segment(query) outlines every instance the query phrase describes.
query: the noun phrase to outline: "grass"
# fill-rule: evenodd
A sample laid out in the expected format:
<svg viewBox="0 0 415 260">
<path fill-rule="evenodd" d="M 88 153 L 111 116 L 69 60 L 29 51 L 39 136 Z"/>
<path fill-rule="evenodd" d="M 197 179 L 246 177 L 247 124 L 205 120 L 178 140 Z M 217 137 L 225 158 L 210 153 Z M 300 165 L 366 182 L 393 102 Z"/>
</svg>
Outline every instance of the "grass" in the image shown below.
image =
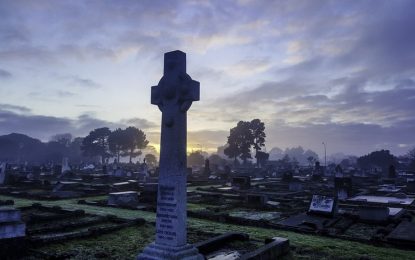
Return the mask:
<svg viewBox="0 0 415 260">
<path fill-rule="evenodd" d="M 98 258 L 111 259 L 135 259 L 140 250 L 154 238 L 154 227 L 148 224 L 138 227 L 137 226 L 124 228 L 115 232 L 91 238 L 73 240 L 62 243 L 57 243 L 43 246 L 37 249 L 37 250 L 58 256 L 66 256 L 71 259 L 94 259 Z"/>
<path fill-rule="evenodd" d="M 292 247 L 292 254 L 285 259 L 378 259 L 382 260 L 397 259 L 415 259 L 415 252 L 402 250 L 394 248 L 384 248 L 345 240 L 278 230 L 236 225 L 215 222 L 201 219 L 189 218 L 188 225 L 192 230 L 215 233 L 223 233 L 232 231 L 237 232 L 241 232 L 249 234 L 251 238 L 262 241 L 266 238 L 278 236 L 288 238 Z M 142 227 L 132 227 L 95 238 L 69 241 L 63 244 L 54 244 L 43 248 L 43 250 L 65 252 L 73 250 L 80 251 L 82 256 L 78 259 L 90 259 L 97 258 L 100 254 L 105 258 L 105 254 L 110 254 L 109 259 L 133 259 L 136 255 L 154 236 L 154 226 L 146 225 Z M 13 199 L 17 207 L 30 205 L 33 203 L 38 202 L 48 206 L 60 206 L 64 208 L 75 209 L 82 209 L 89 213 L 103 215 L 111 214 L 125 218 L 135 218 L 139 217 L 149 221 L 155 221 L 155 213 L 136 210 L 98 207 L 94 206 L 77 204 L 78 199 L 74 199 L 55 201 L 39 201 L 0 195 L 0 200 Z M 88 198 L 91 200 L 98 199 L 102 199 L 102 196 L 97 198 Z M 196 209 L 195 203 L 191 207 Z M 120 248 L 122 248 L 121 252 L 117 253 Z"/>
</svg>

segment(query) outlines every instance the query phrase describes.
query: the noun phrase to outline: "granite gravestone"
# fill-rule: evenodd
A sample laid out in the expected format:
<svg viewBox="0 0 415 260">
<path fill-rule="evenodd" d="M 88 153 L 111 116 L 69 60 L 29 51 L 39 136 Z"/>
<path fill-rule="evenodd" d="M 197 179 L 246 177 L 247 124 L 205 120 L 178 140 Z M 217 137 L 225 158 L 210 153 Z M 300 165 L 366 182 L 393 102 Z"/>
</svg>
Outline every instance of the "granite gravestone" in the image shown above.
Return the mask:
<svg viewBox="0 0 415 260">
<path fill-rule="evenodd" d="M 158 106 L 162 113 L 160 155 L 158 192 L 157 199 L 156 236 L 155 242 L 146 247 L 137 259 L 184 259 L 193 260 L 204 259 L 203 257 L 194 246 L 187 244 L 187 237 L 186 222 L 187 218 L 186 205 L 186 179 L 187 111 L 190 107 L 193 101 L 199 101 L 200 87 L 199 82 L 192 80 L 190 76 L 186 73 L 186 53 L 179 51 L 165 53 L 164 58 L 164 73 L 158 85 L 151 88 L 151 103 Z"/>
<path fill-rule="evenodd" d="M 1 165 L 0 163 L 0 185 L 4 184 L 6 181 L 6 163 L 2 163 Z"/>
<path fill-rule="evenodd" d="M 308 212 L 308 213 L 320 215 L 325 215 L 332 216 L 337 213 L 337 202 L 335 198 L 334 197 L 319 195 L 313 195 Z"/>
<path fill-rule="evenodd" d="M 62 161 L 62 165 L 61 174 L 64 175 L 66 173 L 71 171 L 71 169 L 69 165 L 69 158 L 67 157 L 63 157 Z"/>
</svg>

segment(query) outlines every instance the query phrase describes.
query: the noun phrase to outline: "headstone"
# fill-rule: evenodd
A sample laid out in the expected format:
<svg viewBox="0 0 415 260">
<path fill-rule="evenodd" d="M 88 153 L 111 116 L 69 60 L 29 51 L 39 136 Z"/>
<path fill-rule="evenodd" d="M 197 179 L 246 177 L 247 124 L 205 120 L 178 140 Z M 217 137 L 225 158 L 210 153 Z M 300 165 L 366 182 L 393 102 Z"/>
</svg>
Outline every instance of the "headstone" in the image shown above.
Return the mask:
<svg viewBox="0 0 415 260">
<path fill-rule="evenodd" d="M 336 199 L 332 197 L 320 195 L 313 195 L 310 205 L 308 213 L 316 214 L 321 215 L 325 215 L 332 216 L 336 213 L 337 203 Z"/>
<path fill-rule="evenodd" d="M 335 175 L 336 179 L 337 177 L 340 178 L 344 176 L 342 167 L 338 164 L 335 168 Z"/>
<path fill-rule="evenodd" d="M 348 198 L 351 197 L 352 193 L 352 182 L 351 178 L 345 177 L 336 177 L 335 180 L 335 194 L 339 200 L 344 200 Z"/>
<path fill-rule="evenodd" d="M 139 204 L 138 197 L 138 193 L 134 191 L 127 191 L 123 192 L 120 192 L 110 193 L 107 201 L 108 205 L 112 206 L 131 207 L 135 207 Z"/>
<path fill-rule="evenodd" d="M 232 178 L 231 183 L 233 189 L 243 190 L 244 189 L 249 189 L 251 186 L 251 178 L 248 176 L 237 176 Z"/>
<path fill-rule="evenodd" d="M 388 170 L 388 178 L 391 178 L 392 179 L 397 177 L 396 170 L 394 165 L 390 165 L 389 169 Z"/>
<path fill-rule="evenodd" d="M 210 163 L 209 159 L 206 159 L 205 161 L 205 165 L 203 174 L 205 175 L 209 175 L 211 174 Z"/>
<path fill-rule="evenodd" d="M 407 183 L 407 188 L 408 192 L 415 193 L 415 181 L 413 180 L 408 180 Z"/>
<path fill-rule="evenodd" d="M 53 165 L 52 167 L 52 171 L 54 175 L 60 175 L 62 171 L 62 165 Z"/>
<path fill-rule="evenodd" d="M 1 185 L 5 184 L 6 180 L 6 164 L 4 161 L 0 166 L 0 185 Z"/>
<path fill-rule="evenodd" d="M 143 187 L 143 191 L 140 194 L 140 200 L 150 203 L 154 203 L 157 201 L 158 185 L 157 183 L 145 183 Z"/>
<path fill-rule="evenodd" d="M 265 206 L 268 201 L 268 196 L 265 194 L 260 194 L 256 193 L 254 194 L 246 194 L 245 197 L 245 201 L 248 205 L 258 207 Z"/>
<path fill-rule="evenodd" d="M 321 163 L 317 161 L 316 160 L 315 165 L 312 175 L 312 179 L 317 181 L 321 180 L 321 179 L 323 175 L 323 169 L 320 164 Z"/>
<path fill-rule="evenodd" d="M 187 231 L 186 224 L 187 218 L 186 177 L 187 117 L 187 111 L 190 107 L 193 101 L 198 101 L 200 92 L 199 82 L 192 80 L 190 76 L 186 73 L 186 54 L 180 51 L 166 52 L 164 58 L 164 74 L 158 85 L 151 88 L 151 103 L 158 106 L 162 113 L 159 173 L 159 179 L 157 203 L 156 228 L 156 240 L 144 249 L 143 253 L 138 256 L 138 259 L 179 259 L 196 260 L 204 258 L 194 246 L 187 244 Z"/>
<path fill-rule="evenodd" d="M 66 173 L 71 171 L 71 169 L 68 162 L 69 161 L 68 157 L 63 157 L 62 162 L 62 166 L 61 173 L 62 175 Z"/>
<path fill-rule="evenodd" d="M 148 166 L 144 158 L 144 161 L 142 165 L 141 164 L 142 169 L 141 173 L 139 175 L 139 181 L 143 181 L 141 182 L 146 183 L 149 177 Z"/>
</svg>

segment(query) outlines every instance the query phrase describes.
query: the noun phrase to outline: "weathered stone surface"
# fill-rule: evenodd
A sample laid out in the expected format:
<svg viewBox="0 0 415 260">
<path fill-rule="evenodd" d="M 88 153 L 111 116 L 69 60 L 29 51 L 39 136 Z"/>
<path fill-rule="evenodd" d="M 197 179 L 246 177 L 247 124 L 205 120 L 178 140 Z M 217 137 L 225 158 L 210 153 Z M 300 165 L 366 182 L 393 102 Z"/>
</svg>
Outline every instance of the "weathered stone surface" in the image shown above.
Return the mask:
<svg viewBox="0 0 415 260">
<path fill-rule="evenodd" d="M 64 157 L 62 160 L 62 166 L 61 173 L 62 175 L 66 173 L 71 171 L 71 169 L 69 165 L 69 161 L 68 157 Z"/>
<path fill-rule="evenodd" d="M 233 232 L 229 232 L 209 239 L 195 244 L 195 247 L 197 247 L 201 253 L 205 254 L 205 255 L 216 250 L 225 244 L 234 241 L 244 241 L 249 240 L 249 235 L 242 233 Z"/>
<path fill-rule="evenodd" d="M 172 260 L 202 260 L 205 258 L 197 252 L 199 250 L 192 245 L 175 246 L 161 245 L 156 243 L 152 243 L 144 249 L 143 253 L 138 256 L 137 260 L 167 260 L 165 259 Z"/>
<path fill-rule="evenodd" d="M 362 220 L 367 221 L 371 221 L 380 222 L 388 220 L 389 216 L 389 209 L 388 207 L 370 206 L 364 206 L 359 209 L 359 218 Z"/>
<path fill-rule="evenodd" d="M 14 208 L 5 207 L 1 207 L 3 208 L 0 208 L 0 223 L 7 222 L 20 221 L 21 219 L 21 215 L 20 211 Z"/>
<path fill-rule="evenodd" d="M 0 185 L 5 184 L 6 180 L 6 163 L 2 163 L 1 165 L 0 163 Z"/>
<path fill-rule="evenodd" d="M 239 258 L 241 260 L 258 260 L 277 259 L 281 256 L 285 254 L 289 251 L 289 240 L 285 238 L 277 237 L 275 237 L 270 240 L 267 240 L 265 246 L 261 247 L 254 251 L 244 255 Z"/>
<path fill-rule="evenodd" d="M 0 239 L 6 239 L 11 238 L 24 237 L 25 235 L 25 225 L 21 220 L 21 215 L 20 210 L 18 210 L 14 208 L 5 207 L 1 207 L 0 210 Z"/>
<path fill-rule="evenodd" d="M 401 223 L 387 236 L 388 241 L 401 242 L 415 244 L 415 223 L 411 222 L 407 222 L 405 221 Z"/>
<path fill-rule="evenodd" d="M 232 188 L 237 189 L 249 189 L 251 186 L 251 178 L 248 176 L 235 176 L 237 177 L 233 177 L 231 181 Z"/>
<path fill-rule="evenodd" d="M 263 206 L 267 203 L 268 199 L 268 197 L 266 194 L 262 194 L 257 193 L 253 194 L 246 194 L 245 197 L 245 202 L 249 205 L 258 207 Z"/>
<path fill-rule="evenodd" d="M 333 223 L 337 221 L 336 218 L 328 217 L 330 216 L 318 215 L 312 215 L 304 213 L 301 213 L 278 222 L 278 225 L 303 230 L 307 230 L 312 231 L 321 230 L 327 226 L 329 226 Z"/>
<path fill-rule="evenodd" d="M 23 237 L 25 236 L 25 231 L 26 227 L 24 223 L 22 222 L 10 222 L 6 223 L 0 223 L 0 239 L 12 238 Z"/>
<path fill-rule="evenodd" d="M 187 131 L 187 111 L 190 107 L 193 101 L 199 100 L 199 95 L 200 91 L 199 82 L 192 80 L 186 72 L 186 54 L 180 51 L 166 52 L 164 58 L 164 74 L 158 85 L 151 88 L 151 103 L 158 106 L 162 113 L 160 152 L 159 181 L 157 200 L 156 235 L 156 241 L 145 249 L 143 254 L 139 255 L 138 259 L 202 259 L 196 248 L 187 245 L 187 235 L 186 228 L 187 212 L 186 205 L 187 201 L 186 194 L 186 163 Z"/>
<path fill-rule="evenodd" d="M 129 207 L 133 207 L 137 206 L 139 202 L 138 199 L 138 193 L 134 191 L 124 191 L 126 192 L 122 192 L 110 193 L 108 199 L 108 205 L 115 206 Z"/>
<path fill-rule="evenodd" d="M 323 215 L 328 215 L 332 216 L 337 213 L 337 202 L 336 198 L 320 195 L 313 195 L 311 202 L 310 201 L 309 213 Z"/>
</svg>

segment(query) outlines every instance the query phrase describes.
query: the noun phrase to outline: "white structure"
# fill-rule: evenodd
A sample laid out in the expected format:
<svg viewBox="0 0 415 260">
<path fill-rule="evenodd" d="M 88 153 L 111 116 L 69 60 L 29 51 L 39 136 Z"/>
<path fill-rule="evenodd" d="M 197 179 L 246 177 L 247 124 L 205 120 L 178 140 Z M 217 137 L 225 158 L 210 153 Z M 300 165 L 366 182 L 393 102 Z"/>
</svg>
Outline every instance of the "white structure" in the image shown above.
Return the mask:
<svg viewBox="0 0 415 260">
<path fill-rule="evenodd" d="M 138 255 L 138 259 L 180 259 L 195 260 L 204 259 L 204 257 L 198 253 L 197 249 L 191 245 L 187 244 L 187 233 L 186 224 L 187 218 L 186 205 L 187 201 L 186 194 L 186 174 L 187 116 L 187 111 L 190 107 L 193 101 L 198 101 L 200 93 L 200 86 L 199 82 L 192 80 L 190 76 L 186 74 L 186 53 L 179 51 L 165 53 L 164 58 L 164 73 L 158 85 L 151 88 L 151 103 L 158 106 L 162 113 L 160 152 L 160 166 L 157 205 L 156 230 L 156 241 L 145 248 L 142 254 Z"/>
</svg>

